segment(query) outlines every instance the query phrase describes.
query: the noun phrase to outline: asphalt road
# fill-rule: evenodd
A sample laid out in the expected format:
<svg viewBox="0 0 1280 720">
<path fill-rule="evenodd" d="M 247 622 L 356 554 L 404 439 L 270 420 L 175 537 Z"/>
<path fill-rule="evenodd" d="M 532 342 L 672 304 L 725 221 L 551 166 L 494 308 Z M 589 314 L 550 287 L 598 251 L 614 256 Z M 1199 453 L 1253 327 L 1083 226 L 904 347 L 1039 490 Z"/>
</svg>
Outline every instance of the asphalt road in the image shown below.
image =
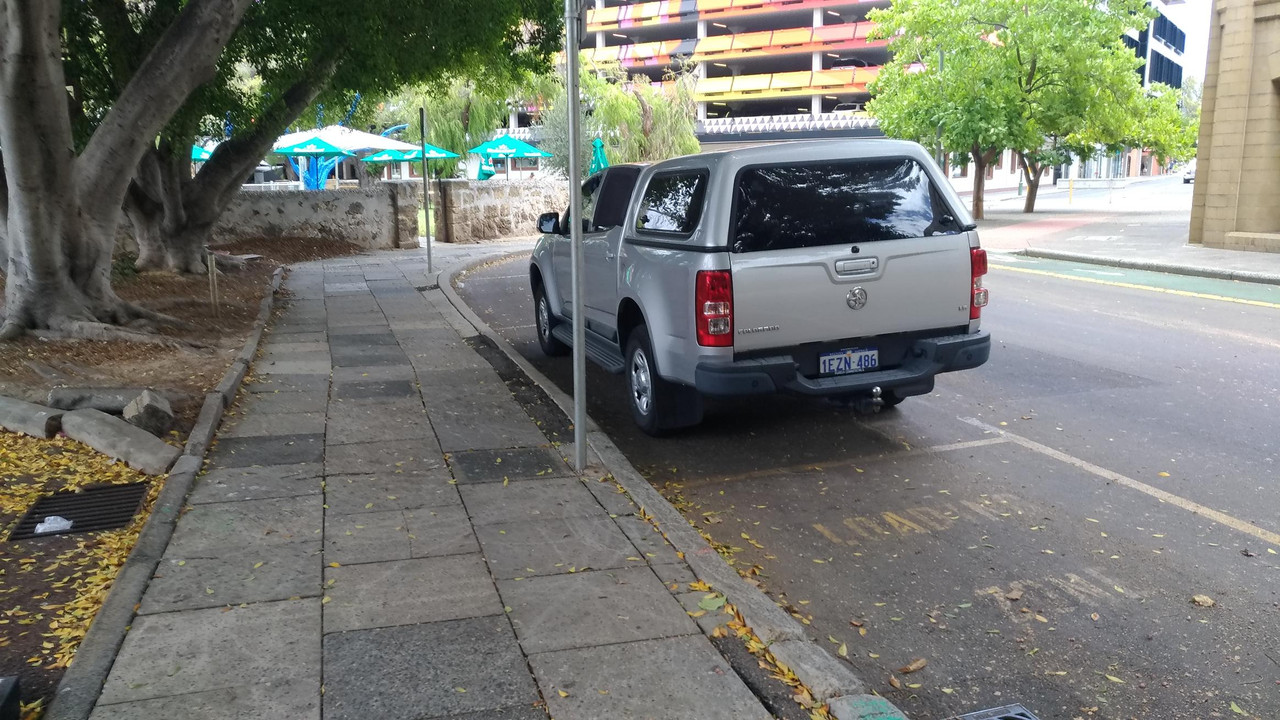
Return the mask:
<svg viewBox="0 0 1280 720">
<path fill-rule="evenodd" d="M 993 297 L 982 322 L 996 341 L 990 362 L 977 370 L 939 377 L 936 391 L 879 414 L 861 415 L 823 402 L 782 397 L 710 402 L 703 425 L 672 438 L 651 439 L 633 428 L 619 378 L 589 365 L 589 412 L 640 470 L 717 542 L 734 547 L 738 567 L 757 566 L 762 587 L 806 622 L 815 639 L 846 650 L 849 661 L 871 686 L 916 718 L 939 718 L 1019 701 L 1042 718 L 1280 718 L 1280 322 L 1280 288 L 994 256 L 987 282 Z M 561 388 L 570 390 L 570 362 L 542 357 L 535 342 L 525 263 L 518 258 L 465 276 L 459 290 L 472 307 Z M 929 664 L 911 675 L 896 671 L 919 657 Z M 1193 604 L 1196 594 L 1213 599 L 1212 608 Z"/>
</svg>

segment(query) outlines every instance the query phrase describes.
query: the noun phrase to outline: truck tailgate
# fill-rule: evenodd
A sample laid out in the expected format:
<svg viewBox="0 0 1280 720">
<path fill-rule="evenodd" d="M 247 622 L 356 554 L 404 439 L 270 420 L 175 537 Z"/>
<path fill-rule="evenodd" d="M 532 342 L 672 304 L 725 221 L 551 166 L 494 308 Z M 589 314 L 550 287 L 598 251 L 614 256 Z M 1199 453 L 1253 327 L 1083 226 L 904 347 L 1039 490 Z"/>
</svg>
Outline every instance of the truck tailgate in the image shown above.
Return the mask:
<svg viewBox="0 0 1280 720">
<path fill-rule="evenodd" d="M 971 283 L 969 236 L 965 233 L 877 241 L 856 246 L 846 244 L 730 254 L 734 300 L 735 354 L 832 340 L 955 327 L 968 324 Z"/>
</svg>

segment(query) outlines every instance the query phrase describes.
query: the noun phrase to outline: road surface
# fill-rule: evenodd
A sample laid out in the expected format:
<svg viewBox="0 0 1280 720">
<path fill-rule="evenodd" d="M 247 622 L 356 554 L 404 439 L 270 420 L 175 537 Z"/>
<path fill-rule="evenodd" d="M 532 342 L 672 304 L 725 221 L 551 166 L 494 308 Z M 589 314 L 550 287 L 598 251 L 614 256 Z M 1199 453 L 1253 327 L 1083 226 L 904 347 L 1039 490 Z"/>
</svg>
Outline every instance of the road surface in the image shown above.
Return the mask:
<svg viewBox="0 0 1280 720">
<path fill-rule="evenodd" d="M 995 340 L 990 363 L 974 371 L 940 376 L 935 392 L 879 414 L 861 415 L 821 401 L 774 397 L 708 402 L 704 424 L 671 438 L 651 439 L 633 427 L 621 380 L 589 365 L 589 412 L 640 470 L 715 541 L 735 548 L 735 562 L 805 623 L 814 638 L 840 650 L 871 686 L 916 718 L 936 718 L 1021 701 L 1041 718 L 1193 719 L 1231 717 L 1280 718 L 1280 375 L 1280 288 L 993 255 L 987 283 L 993 297 L 982 321 Z M 464 278 L 459 290 L 472 307 L 561 388 L 571 393 L 570 360 L 543 358 L 535 341 L 525 262 L 518 259 L 484 268 Z M 920 657 L 929 664 L 910 675 L 896 671 Z"/>
</svg>

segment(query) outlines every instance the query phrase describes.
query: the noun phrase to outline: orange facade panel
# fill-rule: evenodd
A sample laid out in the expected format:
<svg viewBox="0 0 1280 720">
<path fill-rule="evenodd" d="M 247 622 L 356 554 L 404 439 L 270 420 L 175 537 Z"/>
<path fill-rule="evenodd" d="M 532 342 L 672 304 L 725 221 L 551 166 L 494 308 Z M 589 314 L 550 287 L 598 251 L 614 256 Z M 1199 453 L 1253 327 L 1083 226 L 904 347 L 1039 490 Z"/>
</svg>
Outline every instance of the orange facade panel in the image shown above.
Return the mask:
<svg viewBox="0 0 1280 720">
<path fill-rule="evenodd" d="M 824 88 L 828 87 L 852 85 L 854 81 L 854 75 L 855 71 L 851 69 L 847 70 L 823 70 L 813 72 L 813 78 L 812 85 L 816 88 Z"/>
<path fill-rule="evenodd" d="M 722 77 L 720 78 L 702 78 L 697 81 L 695 92 L 699 94 L 710 95 L 732 92 L 734 77 Z"/>
<path fill-rule="evenodd" d="M 811 85 L 811 71 L 798 71 L 794 72 L 776 73 L 771 76 L 770 90 L 793 90 L 806 89 Z"/>
<path fill-rule="evenodd" d="M 763 48 L 770 45 L 774 31 L 760 31 L 762 32 L 745 33 L 732 36 L 733 38 L 733 50 L 751 50 Z"/>
<path fill-rule="evenodd" d="M 842 24 L 837 25 L 817 27 L 812 29 L 812 38 L 814 42 L 821 42 L 825 43 L 845 41 L 853 39 L 856 35 L 858 24 Z"/>
<path fill-rule="evenodd" d="M 748 93 L 770 89 L 772 79 L 772 75 L 764 74 L 766 75 L 750 75 L 738 76 L 733 78 L 732 89 L 735 93 Z"/>
<path fill-rule="evenodd" d="M 735 35 L 723 35 L 719 36 L 703 38 L 697 41 L 696 53 L 701 54 L 711 54 L 729 51 L 733 46 L 735 39 Z"/>
<path fill-rule="evenodd" d="M 770 46 L 777 48 L 804 44 L 808 44 L 811 40 L 812 34 L 812 28 L 797 28 L 793 29 L 778 30 L 774 31 Z"/>
</svg>

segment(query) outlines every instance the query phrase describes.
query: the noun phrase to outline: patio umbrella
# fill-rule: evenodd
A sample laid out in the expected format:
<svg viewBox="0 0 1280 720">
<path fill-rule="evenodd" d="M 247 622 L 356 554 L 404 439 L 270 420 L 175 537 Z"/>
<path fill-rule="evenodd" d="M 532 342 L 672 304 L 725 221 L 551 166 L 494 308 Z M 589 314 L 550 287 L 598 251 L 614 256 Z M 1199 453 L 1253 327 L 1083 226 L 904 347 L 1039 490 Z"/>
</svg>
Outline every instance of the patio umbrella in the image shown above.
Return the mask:
<svg viewBox="0 0 1280 720">
<path fill-rule="evenodd" d="M 587 175 L 592 175 L 608 167 L 609 166 L 602 139 L 597 138 L 593 140 L 593 148 L 591 161 Z"/>
<path fill-rule="evenodd" d="M 195 162 L 202 162 L 206 161 L 211 157 L 212 153 L 209 149 L 199 145 L 193 145 L 191 151 L 191 160 Z"/>
<path fill-rule="evenodd" d="M 459 157 L 459 155 L 432 145 L 426 144 L 426 158 L 429 160 L 455 158 Z M 422 151 L 419 147 L 403 153 L 403 160 L 420 160 L 422 157 Z"/>
<path fill-rule="evenodd" d="M 541 150 L 529 144 L 506 135 L 496 138 L 467 151 L 490 159 L 496 157 L 507 158 L 540 158 L 553 157 L 551 153 Z"/>
<path fill-rule="evenodd" d="M 299 156 L 316 157 L 352 157 L 354 153 L 336 146 L 322 138 L 315 137 L 292 144 L 286 145 L 277 145 L 272 151 L 277 154 L 293 157 Z"/>
<path fill-rule="evenodd" d="M 415 145 L 387 137 L 336 125 L 289 134 L 277 138 L 274 151 L 279 153 L 279 148 L 301 143 L 306 140 L 318 139 L 350 153 L 373 152 L 384 150 L 394 150 L 405 152 L 415 149 Z"/>
<path fill-rule="evenodd" d="M 365 157 L 361 158 L 361 162 L 398 162 L 406 160 L 410 158 L 405 157 L 405 153 L 395 150 L 384 150 Z"/>
</svg>

